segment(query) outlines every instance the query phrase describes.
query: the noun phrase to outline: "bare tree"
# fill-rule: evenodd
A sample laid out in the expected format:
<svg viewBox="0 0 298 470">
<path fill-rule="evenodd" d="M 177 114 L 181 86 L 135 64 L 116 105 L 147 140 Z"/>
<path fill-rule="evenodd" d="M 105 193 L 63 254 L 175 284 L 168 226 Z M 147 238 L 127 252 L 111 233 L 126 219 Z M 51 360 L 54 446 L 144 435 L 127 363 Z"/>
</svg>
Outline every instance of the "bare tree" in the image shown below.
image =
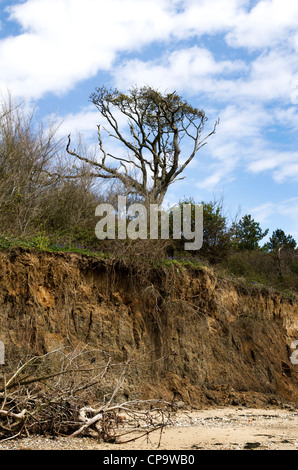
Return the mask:
<svg viewBox="0 0 298 470">
<path fill-rule="evenodd" d="M 0 104 L 0 213 L 2 230 L 7 228 L 10 233 L 27 234 L 31 221 L 43 216 L 40 202 L 43 196 L 55 182 L 55 181 L 46 174 L 45 170 L 51 168 L 53 161 L 59 150 L 61 143 L 55 140 L 57 126 L 51 123 L 46 130 L 41 124 L 37 125 L 34 119 L 34 111 L 28 112 L 24 104 L 15 104 L 10 96 Z"/>
<path fill-rule="evenodd" d="M 147 202 L 161 204 L 170 185 L 179 179 L 181 174 L 197 153 L 206 143 L 207 139 L 216 132 L 216 121 L 213 130 L 202 139 L 202 132 L 207 119 L 203 111 L 193 107 L 180 97 L 176 92 L 165 94 L 147 86 L 141 88 L 133 87 L 127 95 L 115 90 L 109 90 L 104 87 L 99 88 L 89 97 L 107 123 L 108 128 L 104 128 L 108 135 L 123 144 L 129 156 L 117 155 L 105 151 L 100 124 L 97 128 L 100 159 L 91 159 L 71 148 L 71 137 L 68 135 L 67 153 L 92 167 L 92 175 L 106 179 L 119 179 L 126 188 L 130 188 L 131 192 L 139 195 Z M 188 156 L 181 159 L 182 141 L 185 137 L 191 144 Z M 122 131 L 119 121 L 123 116 L 127 119 L 128 129 Z"/>
</svg>

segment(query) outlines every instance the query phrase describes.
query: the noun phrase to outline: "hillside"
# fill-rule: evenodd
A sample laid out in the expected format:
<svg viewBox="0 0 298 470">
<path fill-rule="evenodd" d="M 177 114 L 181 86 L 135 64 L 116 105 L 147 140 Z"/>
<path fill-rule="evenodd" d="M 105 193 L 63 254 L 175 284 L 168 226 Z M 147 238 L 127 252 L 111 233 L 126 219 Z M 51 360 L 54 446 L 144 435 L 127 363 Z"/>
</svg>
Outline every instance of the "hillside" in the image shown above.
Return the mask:
<svg viewBox="0 0 298 470">
<path fill-rule="evenodd" d="M 209 405 L 234 405 L 261 406 L 265 404 L 278 404 L 284 401 L 298 403 L 298 367 L 290 363 L 290 343 L 298 338 L 298 301 L 258 286 L 248 287 L 243 283 L 218 277 L 214 271 L 206 267 L 194 268 L 152 268 L 143 273 L 120 263 L 75 253 L 56 253 L 19 248 L 0 251 L 0 338 L 6 345 L 6 369 L 27 354 L 42 354 L 63 346 L 90 345 L 111 356 L 113 363 L 131 361 L 121 393 L 126 397 L 176 399 L 194 407 Z M 117 375 L 117 367 L 111 371 Z"/>
</svg>

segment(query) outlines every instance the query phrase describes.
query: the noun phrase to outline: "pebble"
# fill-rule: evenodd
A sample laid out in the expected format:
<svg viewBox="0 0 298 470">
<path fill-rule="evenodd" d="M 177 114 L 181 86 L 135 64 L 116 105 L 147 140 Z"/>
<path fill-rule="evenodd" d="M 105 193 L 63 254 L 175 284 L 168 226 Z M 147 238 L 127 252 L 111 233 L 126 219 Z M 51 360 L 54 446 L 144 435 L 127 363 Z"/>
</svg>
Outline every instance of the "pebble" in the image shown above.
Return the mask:
<svg viewBox="0 0 298 470">
<path fill-rule="evenodd" d="M 280 410 L 277 413 L 273 410 L 260 411 L 254 410 L 243 410 L 239 409 L 233 413 L 226 410 L 214 410 L 210 410 L 207 414 L 199 411 L 181 411 L 171 418 L 172 425 L 169 427 L 177 428 L 178 432 L 183 432 L 182 427 L 199 426 L 214 428 L 235 429 L 247 426 L 256 426 L 260 420 L 266 420 L 268 431 L 272 429 L 274 435 L 274 428 L 279 422 L 283 429 L 293 426 L 291 423 L 294 419 L 297 423 L 298 411 Z M 97 437 L 57 437 L 53 438 L 40 436 L 31 436 L 25 438 L 2 441 L 0 441 L 0 450 L 92 450 L 98 443 Z M 266 434 L 268 437 L 266 444 L 269 449 L 272 445 L 273 439 L 278 437 L 270 434 Z M 257 441 L 255 443 L 247 442 L 247 448 L 261 448 L 261 444 Z M 288 442 L 297 448 L 298 444 L 293 438 Z M 285 446 L 285 436 L 279 440 Z M 235 443 L 234 449 L 239 447 L 239 443 Z M 125 427 L 129 425 L 125 422 Z"/>
</svg>

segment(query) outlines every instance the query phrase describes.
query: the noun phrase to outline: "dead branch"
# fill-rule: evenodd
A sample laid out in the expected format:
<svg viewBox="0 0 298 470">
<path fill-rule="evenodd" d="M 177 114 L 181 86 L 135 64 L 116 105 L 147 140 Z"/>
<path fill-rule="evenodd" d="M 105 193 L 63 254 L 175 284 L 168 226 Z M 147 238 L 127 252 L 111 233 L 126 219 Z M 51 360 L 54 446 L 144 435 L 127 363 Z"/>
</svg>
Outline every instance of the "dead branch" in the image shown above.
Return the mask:
<svg viewBox="0 0 298 470">
<path fill-rule="evenodd" d="M 0 441 L 38 434 L 49 435 L 89 436 L 95 434 L 101 441 L 110 442 L 122 441 L 123 437 L 135 433 L 133 438 L 126 441 L 138 439 L 156 430 L 161 430 L 171 423 L 171 413 L 174 409 L 173 404 L 162 400 L 129 400 L 118 403 L 117 397 L 126 379 L 127 370 L 135 361 L 131 358 L 123 364 L 112 363 L 112 358 L 103 351 L 90 348 L 86 346 L 67 352 L 60 349 L 41 356 L 35 356 L 27 359 L 3 379 L 4 383 L 0 395 Z M 109 391 L 108 399 L 96 404 L 95 398 L 99 391 L 104 392 L 106 386 Z M 115 382 L 115 373 L 108 375 L 112 368 L 119 368 L 119 364 L 121 369 Z M 97 367 L 90 367 L 90 362 L 100 362 Z"/>
</svg>

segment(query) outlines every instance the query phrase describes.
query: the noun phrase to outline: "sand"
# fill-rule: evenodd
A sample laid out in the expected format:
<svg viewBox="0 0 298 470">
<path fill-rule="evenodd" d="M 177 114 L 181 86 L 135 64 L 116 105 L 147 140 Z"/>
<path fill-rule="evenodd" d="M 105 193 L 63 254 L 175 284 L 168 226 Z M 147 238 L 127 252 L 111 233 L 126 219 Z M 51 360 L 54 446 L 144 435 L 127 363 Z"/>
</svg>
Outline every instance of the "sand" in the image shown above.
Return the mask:
<svg viewBox="0 0 298 470">
<path fill-rule="evenodd" d="M 196 452 L 202 450 L 298 450 L 298 411 L 295 407 L 287 409 L 266 409 L 228 408 L 224 407 L 195 411 L 189 411 L 181 412 L 176 416 L 174 425 L 163 430 L 162 435 L 158 429 L 147 436 L 125 444 L 116 444 L 98 443 L 95 438 L 57 438 L 53 439 L 41 437 L 32 437 L 0 443 L 0 450 L 102 450 L 106 451 L 129 450 L 184 450 Z"/>
</svg>

